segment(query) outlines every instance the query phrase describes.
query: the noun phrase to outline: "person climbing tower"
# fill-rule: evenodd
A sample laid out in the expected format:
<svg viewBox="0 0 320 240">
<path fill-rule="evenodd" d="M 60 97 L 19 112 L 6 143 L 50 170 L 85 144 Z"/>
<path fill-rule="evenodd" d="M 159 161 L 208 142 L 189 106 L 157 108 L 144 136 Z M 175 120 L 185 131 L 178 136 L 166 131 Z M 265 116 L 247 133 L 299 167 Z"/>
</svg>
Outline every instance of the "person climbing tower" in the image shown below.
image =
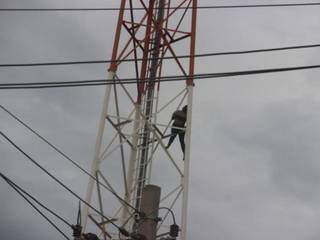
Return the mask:
<svg viewBox="0 0 320 240">
<path fill-rule="evenodd" d="M 186 105 L 181 109 L 183 110 L 178 110 L 173 113 L 172 117 L 173 123 L 171 129 L 171 134 L 170 138 L 166 147 L 167 149 L 170 147 L 177 135 L 179 135 L 180 144 L 183 154 L 185 153 L 185 143 L 184 139 L 185 135 L 185 129 L 184 131 L 186 121 L 187 119 L 187 105 Z"/>
</svg>

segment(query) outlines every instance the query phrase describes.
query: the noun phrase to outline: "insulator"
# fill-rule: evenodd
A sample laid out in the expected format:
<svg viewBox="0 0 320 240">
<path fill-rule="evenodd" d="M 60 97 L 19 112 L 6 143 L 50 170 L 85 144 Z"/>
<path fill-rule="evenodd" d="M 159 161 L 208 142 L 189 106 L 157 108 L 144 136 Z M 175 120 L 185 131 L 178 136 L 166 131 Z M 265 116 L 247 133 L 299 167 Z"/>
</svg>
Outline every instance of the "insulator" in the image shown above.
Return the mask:
<svg viewBox="0 0 320 240">
<path fill-rule="evenodd" d="M 96 234 L 90 233 L 86 233 L 88 234 L 83 234 L 85 240 L 99 240 L 98 236 Z"/>
<path fill-rule="evenodd" d="M 73 237 L 78 238 L 82 237 L 81 236 L 82 228 L 82 226 L 77 224 L 78 225 L 72 225 L 73 235 Z"/>
<path fill-rule="evenodd" d="M 170 226 L 170 234 L 169 232 L 170 237 L 174 238 L 178 237 L 179 233 L 179 226 L 175 224 L 174 224 Z"/>
</svg>

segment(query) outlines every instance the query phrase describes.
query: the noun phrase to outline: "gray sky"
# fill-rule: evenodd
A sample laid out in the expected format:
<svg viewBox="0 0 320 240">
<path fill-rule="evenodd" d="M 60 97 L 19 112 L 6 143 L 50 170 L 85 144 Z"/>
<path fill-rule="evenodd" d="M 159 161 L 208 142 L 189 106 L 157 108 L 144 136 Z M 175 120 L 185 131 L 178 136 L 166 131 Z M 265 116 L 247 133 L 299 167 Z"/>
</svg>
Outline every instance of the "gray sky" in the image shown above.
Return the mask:
<svg viewBox="0 0 320 240">
<path fill-rule="evenodd" d="M 313 240 L 319 237 L 320 207 L 320 193 L 318 188 L 320 181 L 319 147 L 320 142 L 319 111 L 320 104 L 318 76 L 319 70 L 204 80 L 196 82 L 194 98 L 189 214 L 189 239 L 244 240 Z M 104 59 L 110 56 L 116 13 L 0 13 L 0 63 L 4 63 Z M 320 43 L 319 7 L 300 8 L 205 10 L 199 12 L 197 44 L 197 53 L 276 47 Z M 87 88 L 8 91 L 0 90 L 0 102 L 18 115 L 89 170 L 93 150 L 104 87 Z M 0 146 L 1 157 L 0 169 L 25 188 L 71 221 L 75 221 L 77 201 L 35 168 L 2 139 Z M 63 239 L 5 184 L 0 180 L 0 230 L 4 239 Z M 320 48 L 305 50 L 237 56 L 224 56 L 197 60 L 196 71 L 200 73 L 319 64 L 318 59 Z M 87 177 L 68 164 L 53 151 L 14 121 L 5 112 L 0 112 L 0 128 L 29 153 L 84 197 Z M 106 70 L 104 65 L 78 66 L 0 69 L 0 82 L 75 80 L 104 78 Z M 47 7 L 94 7 L 117 6 L 119 1 L 105 0 L 58 1 L 42 0 L 0 0 L 0 8 Z M 210 1 L 199 0 L 200 4 L 275 3 L 279 1 L 240 0 Z M 169 69 L 169 76 L 175 70 Z M 180 153 L 176 143 L 176 153 Z"/>
</svg>

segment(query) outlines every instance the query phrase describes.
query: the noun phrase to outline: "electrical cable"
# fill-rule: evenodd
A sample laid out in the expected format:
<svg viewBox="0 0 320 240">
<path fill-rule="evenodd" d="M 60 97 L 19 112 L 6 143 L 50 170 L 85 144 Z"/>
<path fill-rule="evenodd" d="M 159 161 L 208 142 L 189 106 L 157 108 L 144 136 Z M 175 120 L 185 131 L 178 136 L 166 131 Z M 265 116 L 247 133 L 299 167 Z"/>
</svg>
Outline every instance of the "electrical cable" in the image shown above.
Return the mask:
<svg viewBox="0 0 320 240">
<path fill-rule="evenodd" d="M 172 211 L 173 210 L 167 207 L 159 207 L 159 210 L 163 209 L 166 210 L 171 213 L 174 224 L 176 224 L 176 221 L 174 212 Z"/>
<path fill-rule="evenodd" d="M 136 212 L 139 211 L 136 209 L 130 204 L 123 199 L 115 192 L 107 186 L 101 182 L 95 177 L 74 160 L 73 160 L 57 147 L 46 139 L 46 138 L 39 134 L 39 133 L 24 122 L 18 117 L 6 108 L 0 104 L 0 108 L 6 112 L 23 126 L 29 130 L 47 144 L 66 159 L 79 169 L 84 173 L 94 180 L 101 186 L 102 186 L 117 198 L 118 200 L 132 209 Z"/>
<path fill-rule="evenodd" d="M 310 3 L 292 3 L 270 4 L 260 4 L 238 5 L 218 5 L 198 6 L 195 8 L 199 9 L 222 9 L 245 8 L 263 8 L 286 7 L 292 7 L 315 6 L 320 6 L 320 2 L 312 2 Z M 0 9 L 0 11 L 118 11 L 121 9 L 117 7 L 111 7 L 109 8 L 26 8 L 4 8 Z M 143 7 L 139 7 L 127 8 L 127 7 L 122 10 L 128 11 L 133 10 L 141 11 L 142 10 L 147 10 Z M 193 9 L 193 7 L 192 6 L 188 7 L 182 7 L 184 6 L 177 8 L 182 10 L 185 9 Z M 165 7 L 164 10 L 171 9 L 176 9 L 176 7 Z M 153 8 L 156 9 L 158 8 Z"/>
<path fill-rule="evenodd" d="M 73 87 L 98 86 L 101 85 L 126 84 L 135 84 L 139 81 L 142 81 L 142 79 L 130 78 L 125 78 L 127 79 L 122 79 L 117 82 L 113 80 L 103 79 L 93 80 L 71 81 L 40 82 L 22 83 L 6 83 L 0 84 L 0 89 L 35 89 L 50 88 Z M 214 73 L 196 74 L 191 77 L 187 77 L 187 78 L 183 75 L 168 76 L 155 78 L 154 82 L 166 82 L 181 81 L 185 81 L 189 78 L 196 80 L 197 79 L 219 78 L 228 77 L 241 76 L 250 75 L 254 75 L 283 72 L 296 71 L 301 70 L 316 69 L 320 68 L 320 65 L 309 65 L 305 66 L 292 67 L 280 68 L 274 68 L 266 69 L 250 70 L 242 71 L 226 72 Z"/>
<path fill-rule="evenodd" d="M 35 165 L 39 168 L 49 176 L 66 190 L 83 203 L 95 212 L 100 216 L 106 220 L 110 222 L 110 224 L 117 228 L 119 231 L 123 231 L 125 229 L 123 229 L 116 224 L 109 218 L 104 215 L 98 210 L 89 203 L 84 200 L 77 194 L 73 191 L 60 180 L 47 170 L 35 160 L 25 152 L 16 144 L 5 134 L 1 131 L 0 130 L 0 135 L 5 139 L 14 147 L 21 153 L 29 160 Z"/>
<path fill-rule="evenodd" d="M 30 198 L 40 206 L 57 218 L 70 227 L 73 225 L 69 223 L 69 222 L 59 215 L 47 207 L 34 197 L 26 191 L 24 190 L 19 186 L 7 177 L 2 173 L 0 171 L 0 177 L 1 177 L 5 180 L 10 182 L 12 184 L 21 192 Z"/>
<path fill-rule="evenodd" d="M 172 215 L 173 223 L 176 224 L 176 220 L 175 215 L 172 209 L 167 207 L 159 207 L 157 210 L 153 211 L 146 216 L 146 218 L 150 218 L 148 217 L 153 214 L 159 210 L 167 210 Z"/>
<path fill-rule="evenodd" d="M 197 54 L 193 56 L 189 55 L 182 55 L 174 57 L 170 56 L 159 58 L 159 60 L 168 60 L 177 58 L 178 59 L 184 59 L 193 57 L 198 58 L 214 56 L 233 55 L 249 54 L 256 53 L 266 52 L 281 51 L 298 49 L 302 49 L 320 47 L 320 44 L 311 44 L 309 45 L 300 45 L 283 47 L 273 48 L 257 49 L 251 50 L 235 51 L 217 52 L 209 53 Z M 24 67 L 45 66 L 53 66 L 68 65 L 91 64 L 99 64 L 110 63 L 117 62 L 115 63 L 126 62 L 142 61 L 145 59 L 140 58 L 138 59 L 124 59 L 120 61 L 104 60 L 75 61 L 55 62 L 42 62 L 7 64 L 0 64 L 0 68 L 7 67 Z"/>
<path fill-rule="evenodd" d="M 36 211 L 44 218 L 62 235 L 68 240 L 71 240 L 57 225 L 42 212 L 41 211 L 38 207 L 27 198 L 23 193 L 27 193 L 22 189 L 16 184 L 2 173 L 0 171 L 0 177 L 2 177 L 8 184 L 10 186 L 26 201 L 30 204 L 32 208 Z M 40 203 L 32 197 L 31 197 L 34 201 L 58 218 L 68 225 L 68 226 L 72 226 L 62 218 L 54 213 L 49 209 Z M 30 197 L 30 196 L 28 193 L 26 195 Z"/>
</svg>

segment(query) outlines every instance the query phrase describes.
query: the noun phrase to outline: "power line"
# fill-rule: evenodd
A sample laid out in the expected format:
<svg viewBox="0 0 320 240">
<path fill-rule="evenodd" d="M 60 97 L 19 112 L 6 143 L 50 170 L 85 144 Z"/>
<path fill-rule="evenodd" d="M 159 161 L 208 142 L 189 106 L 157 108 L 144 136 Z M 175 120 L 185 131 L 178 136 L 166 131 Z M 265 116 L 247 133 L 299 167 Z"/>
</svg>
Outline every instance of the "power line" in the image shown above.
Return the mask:
<svg viewBox="0 0 320 240">
<path fill-rule="evenodd" d="M 139 81 L 142 81 L 142 79 L 130 78 L 120 79 L 119 81 L 103 79 L 93 80 L 71 81 L 42 82 L 22 83 L 6 83 L 0 84 L 0 89 L 31 89 L 54 88 L 77 87 L 99 86 L 102 85 L 125 84 L 135 84 Z M 276 73 L 293 71 L 313 69 L 317 69 L 320 68 L 320 65 L 310 65 L 306 66 L 293 67 L 281 68 L 262 69 L 254 70 L 238 71 L 230 72 L 210 73 L 200 74 L 196 74 L 192 77 L 189 77 L 195 80 L 198 79 L 203 79 L 216 78 L 229 77 L 251 75 L 255 75 L 271 73 Z M 167 82 L 182 81 L 186 81 L 188 77 L 183 75 L 178 75 L 174 76 L 158 77 L 153 82 Z"/>
<path fill-rule="evenodd" d="M 8 184 L 10 186 L 26 201 L 29 203 L 32 208 L 36 211 L 44 218 L 48 221 L 50 225 L 51 225 L 62 235 L 68 240 L 70 240 L 70 239 L 59 227 L 42 212 L 41 211 L 40 209 L 25 196 L 26 195 L 33 200 L 42 207 L 48 211 L 66 224 L 70 227 L 71 227 L 71 224 L 70 224 L 65 220 L 61 217 L 52 211 L 42 204 L 37 200 L 25 191 L 11 180 L 2 173 L 0 171 L 0 177 L 4 179 Z"/>
<path fill-rule="evenodd" d="M 95 177 L 80 165 L 80 164 L 73 160 L 66 154 L 56 146 L 50 142 L 38 132 L 32 128 L 24 122 L 18 116 L 14 114 L 6 108 L 4 106 L 0 105 L 1 110 L 2 109 L 17 121 L 23 126 L 26 128 L 34 134 L 52 148 L 61 155 L 67 160 L 80 170 L 91 178 L 101 186 L 102 186 L 117 198 L 118 200 L 132 209 L 136 212 L 138 212 L 138 210 L 136 209 L 122 198 L 115 192 L 107 186 L 101 182 Z"/>
<path fill-rule="evenodd" d="M 163 207 L 159 207 L 159 210 L 163 209 L 166 210 L 171 213 L 171 214 L 174 224 L 176 224 L 176 220 L 175 215 L 172 209 L 173 208 Z"/>
<path fill-rule="evenodd" d="M 257 49 L 251 50 L 235 51 L 217 52 L 209 53 L 197 54 L 193 56 L 189 55 L 185 55 L 175 56 L 179 59 L 184 59 L 193 57 L 198 58 L 214 56 L 233 55 L 249 54 L 256 53 L 266 52 L 281 51 L 299 49 L 304 49 L 311 48 L 320 47 L 320 44 L 312 44 L 308 45 L 300 45 L 283 47 L 273 48 Z M 55 62 L 41 62 L 27 63 L 5 64 L 0 64 L 0 67 L 24 67 L 45 66 L 51 66 L 68 65 L 91 64 L 99 64 L 110 63 L 117 62 L 115 63 L 126 62 L 142 61 L 145 59 L 140 58 L 138 59 L 124 59 L 120 61 L 104 60 L 75 61 Z M 164 57 L 158 59 L 164 60 L 175 59 L 175 57 L 169 56 Z"/>
<path fill-rule="evenodd" d="M 0 64 L 0 67 L 22 67 L 39 66 L 54 66 L 65 65 L 69 65 L 88 64 L 98 64 L 115 62 L 117 61 L 107 60 L 92 60 L 90 61 L 75 61 L 57 62 L 47 62 L 27 63 L 9 64 Z M 130 61 L 134 61 L 132 60 L 130 59 Z"/>
<path fill-rule="evenodd" d="M 9 182 L 15 186 L 18 190 L 27 196 L 35 202 L 40 206 L 57 218 L 67 225 L 67 226 L 71 227 L 72 226 L 69 222 L 59 215 L 47 207 L 34 197 L 30 194 L 15 183 L 7 177 L 2 173 L 0 171 L 0 177 L 1 177 L 9 183 Z"/>
<path fill-rule="evenodd" d="M 8 143 L 9 143 L 14 147 L 21 153 L 30 161 L 39 168 L 51 178 L 55 181 L 66 190 L 74 196 L 91 209 L 104 219 L 108 221 L 115 227 L 120 231 L 123 231 L 123 229 L 113 222 L 112 219 L 109 218 L 104 215 L 98 210 L 89 203 L 84 200 L 77 194 L 67 186 L 60 180 L 47 170 L 35 160 L 25 152 L 16 144 L 5 134 L 1 131 L 0 130 L 0 135 L 5 139 L 6 139 Z"/>
<path fill-rule="evenodd" d="M 207 6 L 199 6 L 196 8 L 201 9 L 222 9 L 241 8 L 264 8 L 283 7 L 294 7 L 313 6 L 319 6 L 320 4 L 319 2 L 313 2 L 311 3 L 291 3 L 273 4 L 258 4 L 240 5 L 225 5 Z M 191 6 L 190 8 L 192 8 Z"/>
<path fill-rule="evenodd" d="M 314 2 L 310 3 L 293 3 L 271 4 L 261 4 L 239 5 L 218 5 L 198 6 L 195 8 L 199 9 L 223 9 L 244 8 L 264 8 L 285 7 L 293 7 L 314 6 L 319 6 L 320 4 L 319 2 Z M 111 7 L 109 8 L 26 8 L 4 8 L 0 9 L 0 11 L 118 11 L 121 9 L 116 7 Z M 127 11 L 134 10 L 141 11 L 146 9 L 142 7 L 135 7 L 131 8 L 125 8 L 123 9 Z M 184 10 L 185 9 L 193 9 L 192 5 L 189 7 L 179 7 L 178 9 Z M 174 7 L 166 7 L 163 9 L 177 9 Z"/>
<path fill-rule="evenodd" d="M 25 190 L 15 183 L 2 173 L 0 171 L 0 177 L 1 177 L 7 182 L 11 184 L 16 188 L 22 193 L 29 197 L 31 199 L 40 206 L 57 218 L 67 225 L 67 226 L 72 227 L 72 226 L 69 222 L 59 215 L 47 207 L 42 203 Z"/>
</svg>

